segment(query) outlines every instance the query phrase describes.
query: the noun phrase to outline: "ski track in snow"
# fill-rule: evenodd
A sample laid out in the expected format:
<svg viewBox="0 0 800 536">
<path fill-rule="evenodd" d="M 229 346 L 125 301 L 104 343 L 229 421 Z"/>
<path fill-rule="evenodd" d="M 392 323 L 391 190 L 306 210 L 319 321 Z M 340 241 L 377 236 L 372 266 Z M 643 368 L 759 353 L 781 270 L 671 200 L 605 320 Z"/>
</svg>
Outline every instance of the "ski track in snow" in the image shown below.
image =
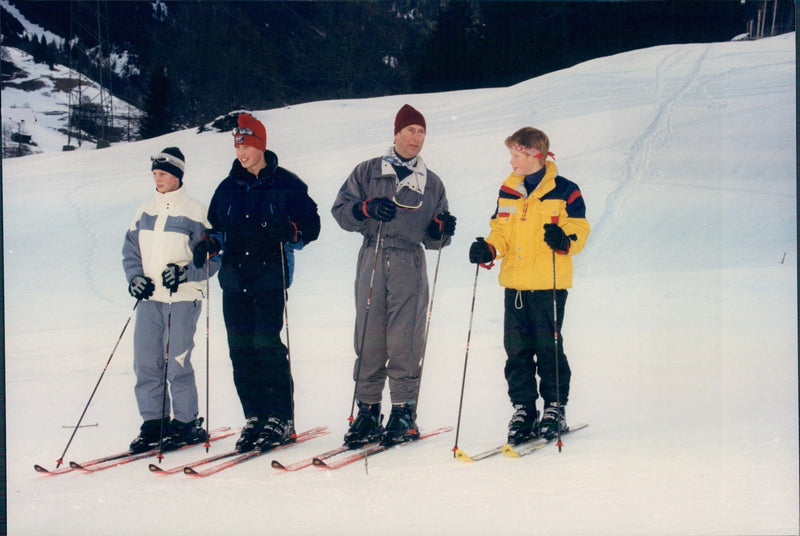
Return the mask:
<svg viewBox="0 0 800 536">
<path fill-rule="evenodd" d="M 629 193 L 647 176 L 657 176 L 657 171 L 651 168 L 653 148 L 666 146 L 671 132 L 671 118 L 674 111 L 686 94 L 700 82 L 699 75 L 701 68 L 713 45 L 708 45 L 701 52 L 679 49 L 667 55 L 656 67 L 653 94 L 653 101 L 659 103 L 653 120 L 634 142 L 629 150 L 630 155 L 623 166 L 617 186 L 608 195 L 604 212 L 592 228 L 591 237 L 581 254 L 576 260 L 576 272 L 582 276 L 588 276 L 592 274 L 593 259 L 600 248 L 604 247 L 620 222 L 624 219 L 624 205 Z M 671 94 L 665 95 L 665 73 L 671 69 L 681 69 L 684 65 L 684 57 L 697 56 L 683 85 Z"/>
<path fill-rule="evenodd" d="M 85 238 L 83 242 L 85 249 L 82 254 L 85 259 L 84 268 L 85 281 L 88 291 L 100 300 L 110 304 L 115 303 L 112 299 L 100 290 L 103 286 L 98 283 L 98 274 L 95 272 L 99 262 L 98 251 L 98 238 L 96 234 L 93 230 L 81 206 L 80 200 L 86 197 L 81 192 L 89 187 L 87 186 L 81 186 L 74 189 L 66 195 L 64 200 L 67 205 L 72 211 L 79 226 L 80 231 L 83 233 Z"/>
</svg>

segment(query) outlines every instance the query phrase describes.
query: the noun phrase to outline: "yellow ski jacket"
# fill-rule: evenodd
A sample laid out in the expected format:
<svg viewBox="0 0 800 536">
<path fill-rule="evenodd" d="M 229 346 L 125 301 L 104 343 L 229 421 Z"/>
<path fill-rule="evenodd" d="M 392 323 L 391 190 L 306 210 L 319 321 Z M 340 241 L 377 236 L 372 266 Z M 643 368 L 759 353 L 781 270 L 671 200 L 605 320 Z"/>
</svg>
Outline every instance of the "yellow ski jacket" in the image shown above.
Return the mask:
<svg viewBox="0 0 800 536">
<path fill-rule="evenodd" d="M 500 284 L 504 287 L 519 290 L 544 290 L 553 288 L 553 250 L 544 242 L 544 224 L 557 223 L 570 238 L 571 244 L 567 252 L 557 251 L 555 257 L 556 285 L 558 289 L 572 288 L 572 257 L 582 250 L 590 232 L 590 226 L 585 216 L 585 205 L 578 185 L 558 175 L 556 164 L 547 160 L 545 174 L 536 189 L 528 195 L 524 182 L 524 177 L 511 174 L 503 183 L 499 192 L 496 210 L 490 221 L 491 232 L 486 240 L 496 251 L 496 259 L 502 259 L 499 277 Z"/>
</svg>

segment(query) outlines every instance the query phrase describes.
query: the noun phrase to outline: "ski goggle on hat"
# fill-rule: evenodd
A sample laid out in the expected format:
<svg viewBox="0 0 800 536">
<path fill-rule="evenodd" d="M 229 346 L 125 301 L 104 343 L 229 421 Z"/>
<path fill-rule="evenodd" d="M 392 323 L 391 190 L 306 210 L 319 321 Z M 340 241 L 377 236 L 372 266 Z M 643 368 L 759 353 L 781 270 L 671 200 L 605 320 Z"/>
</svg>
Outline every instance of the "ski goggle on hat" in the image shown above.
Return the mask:
<svg viewBox="0 0 800 536">
<path fill-rule="evenodd" d="M 176 167 L 181 171 L 185 171 L 185 165 L 184 161 L 174 156 L 167 153 L 161 153 L 157 154 L 150 157 L 151 162 L 156 163 L 162 163 L 170 164 Z"/>
<path fill-rule="evenodd" d="M 238 137 L 246 135 L 250 135 L 255 137 L 263 141 L 261 137 L 255 133 L 252 129 L 244 127 L 237 127 L 232 128 L 232 134 L 234 137 Z"/>
<path fill-rule="evenodd" d="M 234 137 L 239 136 L 254 136 L 259 139 L 262 137 L 252 131 L 254 129 L 243 127 L 233 127 L 233 130 L 231 130 L 231 135 L 232 133 Z"/>
</svg>

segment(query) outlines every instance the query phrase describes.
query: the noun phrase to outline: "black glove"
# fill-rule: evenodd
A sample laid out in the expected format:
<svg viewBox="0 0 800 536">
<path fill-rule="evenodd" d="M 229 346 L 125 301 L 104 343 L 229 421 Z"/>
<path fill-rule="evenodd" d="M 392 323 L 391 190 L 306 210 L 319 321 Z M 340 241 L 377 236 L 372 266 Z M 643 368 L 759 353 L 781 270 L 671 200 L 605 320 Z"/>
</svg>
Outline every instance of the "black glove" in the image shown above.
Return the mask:
<svg viewBox="0 0 800 536">
<path fill-rule="evenodd" d="M 137 275 L 129 282 L 129 293 L 135 298 L 143 300 L 147 300 L 152 296 L 155 289 L 155 286 L 150 278 L 142 275 Z"/>
<path fill-rule="evenodd" d="M 367 217 L 383 222 L 388 222 L 394 219 L 397 209 L 396 203 L 385 197 L 381 197 L 368 200 L 354 206 L 353 213 L 358 220 L 363 220 Z"/>
<path fill-rule="evenodd" d="M 485 264 L 491 262 L 495 259 L 496 252 L 493 246 L 485 241 L 483 237 L 478 237 L 472 244 L 469 251 L 469 257 L 470 263 L 479 264 Z"/>
<path fill-rule="evenodd" d="M 430 236 L 435 239 L 441 239 L 443 235 L 449 236 L 453 236 L 456 228 L 456 218 L 447 211 L 444 211 L 434 218 L 434 219 L 429 225 L 427 231 Z"/>
<path fill-rule="evenodd" d="M 195 247 L 193 250 L 193 263 L 195 267 L 200 268 L 204 266 L 206 258 L 215 256 L 221 249 L 221 245 L 218 240 L 211 235 L 211 230 L 206 230 L 202 235 L 201 240 Z"/>
<path fill-rule="evenodd" d="M 281 222 L 269 223 L 266 225 L 267 236 L 270 241 L 296 243 L 298 240 L 298 231 L 296 225 L 290 220 Z"/>
<path fill-rule="evenodd" d="M 179 284 L 186 282 L 187 278 L 186 274 L 182 268 L 174 263 L 170 263 L 162 273 L 162 282 L 163 286 L 173 292 L 177 292 Z"/>
<path fill-rule="evenodd" d="M 571 241 L 564 231 L 556 223 L 549 223 L 544 225 L 545 234 L 544 235 L 544 240 L 551 249 L 561 252 L 568 252 L 571 244 Z"/>
</svg>

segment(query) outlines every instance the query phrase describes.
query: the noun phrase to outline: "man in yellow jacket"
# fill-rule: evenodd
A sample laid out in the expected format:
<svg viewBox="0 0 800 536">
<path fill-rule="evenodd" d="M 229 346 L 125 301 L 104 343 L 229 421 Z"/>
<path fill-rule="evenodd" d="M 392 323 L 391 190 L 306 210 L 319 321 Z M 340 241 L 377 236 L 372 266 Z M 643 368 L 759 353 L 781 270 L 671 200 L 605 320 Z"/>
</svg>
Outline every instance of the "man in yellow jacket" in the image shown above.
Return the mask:
<svg viewBox="0 0 800 536">
<path fill-rule="evenodd" d="M 479 238 L 470 246 L 469 261 L 491 269 L 494 259 L 502 259 L 498 282 L 505 288 L 504 346 L 507 354 L 505 369 L 509 397 L 515 409 L 509 425 L 508 442 L 515 444 L 537 437 L 553 438 L 566 428 L 565 407 L 568 401 L 571 372 L 563 347 L 561 333 L 568 288 L 572 288 L 572 257 L 583 249 L 591 228 L 585 216 L 585 204 L 579 188 L 576 184 L 558 175 L 556 165 L 549 159 L 549 140 L 545 132 L 525 126 L 504 141 L 511 155 L 512 172 L 500 188 L 496 210 L 490 221 L 491 232 L 486 239 Z M 544 402 L 541 422 L 536 405 L 540 394 Z"/>
</svg>

